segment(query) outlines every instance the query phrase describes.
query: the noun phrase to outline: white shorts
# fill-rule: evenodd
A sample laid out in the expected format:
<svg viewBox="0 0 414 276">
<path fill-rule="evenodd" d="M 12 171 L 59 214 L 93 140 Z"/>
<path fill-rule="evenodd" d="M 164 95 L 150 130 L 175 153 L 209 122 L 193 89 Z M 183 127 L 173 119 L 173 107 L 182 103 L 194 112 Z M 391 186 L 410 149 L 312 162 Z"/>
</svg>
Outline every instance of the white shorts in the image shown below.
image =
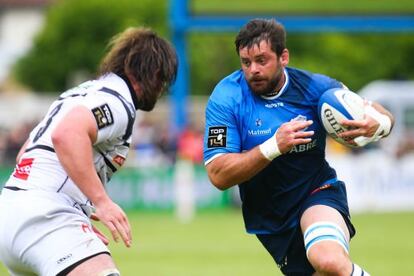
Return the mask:
<svg viewBox="0 0 414 276">
<path fill-rule="evenodd" d="M 76 208 L 75 202 L 65 194 L 33 190 L 25 191 L 15 191 L 3 189 L 0 198 L 0 259 L 12 275 L 29 275 L 54 276 L 69 266 L 90 256 L 109 251 L 108 249 L 92 230 L 90 220 L 81 210 Z"/>
</svg>

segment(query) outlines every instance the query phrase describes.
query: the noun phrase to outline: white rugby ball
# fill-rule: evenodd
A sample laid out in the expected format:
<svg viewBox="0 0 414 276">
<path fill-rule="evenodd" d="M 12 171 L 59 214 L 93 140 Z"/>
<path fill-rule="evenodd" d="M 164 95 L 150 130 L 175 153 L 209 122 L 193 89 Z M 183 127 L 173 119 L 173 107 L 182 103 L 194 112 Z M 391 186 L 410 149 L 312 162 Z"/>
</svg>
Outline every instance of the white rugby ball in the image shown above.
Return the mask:
<svg viewBox="0 0 414 276">
<path fill-rule="evenodd" d="M 338 88 L 334 89 L 330 89 L 323 93 L 318 102 L 318 115 L 328 135 L 341 144 L 351 147 L 358 147 L 339 137 L 338 134 L 347 130 L 348 128 L 340 124 L 341 121 L 345 119 L 352 120 L 362 120 L 364 117 L 364 99 L 355 93 L 346 89 Z"/>
</svg>

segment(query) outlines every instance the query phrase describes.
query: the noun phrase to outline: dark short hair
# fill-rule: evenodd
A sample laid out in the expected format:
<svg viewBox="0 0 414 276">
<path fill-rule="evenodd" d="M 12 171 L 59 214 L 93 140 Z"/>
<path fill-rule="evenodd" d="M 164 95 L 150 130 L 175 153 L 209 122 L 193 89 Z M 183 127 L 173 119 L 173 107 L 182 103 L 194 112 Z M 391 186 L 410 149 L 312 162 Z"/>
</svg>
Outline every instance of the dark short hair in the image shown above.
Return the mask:
<svg viewBox="0 0 414 276">
<path fill-rule="evenodd" d="M 169 42 L 158 36 L 153 30 L 146 28 L 138 27 L 132 28 L 132 27 L 113 37 L 109 45 L 109 51 L 103 59 L 100 66 L 99 75 L 104 75 L 112 72 L 122 77 L 126 77 L 126 73 L 131 74 L 140 84 L 145 93 L 158 93 L 162 88 L 166 88 L 172 84 L 176 78 L 178 62 L 175 50 Z"/>
<path fill-rule="evenodd" d="M 272 51 L 276 53 L 277 56 L 280 56 L 286 47 L 286 34 L 284 26 L 276 21 L 275 19 L 253 19 L 242 27 L 237 36 L 235 40 L 235 45 L 237 54 L 239 54 L 240 49 L 248 47 L 249 49 L 255 45 L 259 45 L 261 41 L 265 40 L 270 42 L 271 47 Z"/>
</svg>

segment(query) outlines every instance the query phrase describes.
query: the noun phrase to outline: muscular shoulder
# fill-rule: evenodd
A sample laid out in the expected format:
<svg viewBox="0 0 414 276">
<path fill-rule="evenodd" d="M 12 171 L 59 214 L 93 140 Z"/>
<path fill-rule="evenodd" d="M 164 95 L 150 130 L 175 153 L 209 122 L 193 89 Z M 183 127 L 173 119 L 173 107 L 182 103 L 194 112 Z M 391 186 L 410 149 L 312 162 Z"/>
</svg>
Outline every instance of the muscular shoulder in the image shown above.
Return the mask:
<svg viewBox="0 0 414 276">
<path fill-rule="evenodd" d="M 128 112 L 120 99 L 114 95 L 107 94 L 102 92 L 93 92 L 86 96 L 84 104 L 90 109 L 94 116 L 100 129 L 106 123 L 111 124 L 113 123 L 118 124 L 126 122 L 128 116 Z"/>
<path fill-rule="evenodd" d="M 123 137 L 124 140 L 128 140 L 132 133 L 132 129 L 135 118 L 135 111 L 130 103 L 122 97 L 122 95 L 116 93 L 112 94 L 100 91 L 93 93 L 92 98 L 100 98 L 94 104 L 89 106 L 94 117 L 98 128 L 98 140 L 102 141 L 106 139 L 113 139 L 119 137 Z"/>
<path fill-rule="evenodd" d="M 96 124 L 98 131 L 98 142 L 105 140 L 110 140 L 125 135 L 130 136 L 132 125 L 135 118 L 135 111 L 131 102 L 130 99 L 123 96 L 125 91 L 119 91 L 108 88 L 100 81 L 94 81 L 85 86 L 81 85 L 73 90 L 69 93 L 67 92 L 61 95 L 62 102 L 70 108 L 77 105 L 81 105 L 89 109 L 96 122 Z"/>
</svg>

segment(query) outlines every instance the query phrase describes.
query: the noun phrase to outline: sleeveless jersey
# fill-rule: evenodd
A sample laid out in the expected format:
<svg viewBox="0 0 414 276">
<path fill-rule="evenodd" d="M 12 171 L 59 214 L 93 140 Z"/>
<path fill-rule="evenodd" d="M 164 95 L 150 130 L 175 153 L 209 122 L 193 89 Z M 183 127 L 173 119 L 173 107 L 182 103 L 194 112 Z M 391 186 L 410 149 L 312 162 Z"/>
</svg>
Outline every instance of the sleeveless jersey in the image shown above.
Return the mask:
<svg viewBox="0 0 414 276">
<path fill-rule="evenodd" d="M 84 106 L 90 110 L 96 120 L 98 132 L 96 141 L 93 146 L 93 158 L 96 171 L 105 186 L 111 177 L 123 164 L 129 149 L 132 129 L 136 113 L 130 91 L 124 80 L 115 74 L 107 74 L 99 79 L 86 82 L 61 94 L 59 98 L 53 102 L 44 118 L 31 132 L 26 149 L 15 169 L 5 186 L 12 186 L 22 189 L 29 190 L 36 189 L 46 191 L 65 193 L 81 205 L 85 212 L 90 212 L 90 202 L 73 181 L 68 176 L 58 159 L 53 146 L 51 135 L 58 124 L 69 111 L 79 105 Z"/>
</svg>

